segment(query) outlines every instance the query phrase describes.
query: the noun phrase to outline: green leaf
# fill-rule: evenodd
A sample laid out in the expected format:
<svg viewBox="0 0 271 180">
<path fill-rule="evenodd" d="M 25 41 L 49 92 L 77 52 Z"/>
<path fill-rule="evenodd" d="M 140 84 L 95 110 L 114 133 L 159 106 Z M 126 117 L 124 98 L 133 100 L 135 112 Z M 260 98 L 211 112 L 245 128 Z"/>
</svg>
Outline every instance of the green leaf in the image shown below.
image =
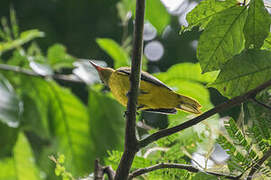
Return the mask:
<svg viewBox="0 0 271 180">
<path fill-rule="evenodd" d="M 88 113 L 86 108 L 80 100 L 71 93 L 68 89 L 62 88 L 55 83 L 52 82 L 48 84 L 52 95 L 48 108 L 49 108 L 50 117 L 52 130 L 58 144 L 58 151 L 66 156 L 65 166 L 71 173 L 76 176 L 87 173 L 90 169 L 90 165 L 91 163 L 90 158 L 92 154 L 90 154 L 89 125 L 89 118 Z"/>
<path fill-rule="evenodd" d="M 263 50 L 247 50 L 236 56 L 227 63 L 221 71 L 218 77 L 214 83 L 209 86 L 213 87 L 218 89 L 221 94 L 227 97 L 232 97 L 240 95 L 245 93 L 261 84 L 270 79 L 271 71 L 271 52 Z"/>
<path fill-rule="evenodd" d="M 22 103 L 18 97 L 17 96 L 12 86 L 6 78 L 0 74 L 0 106 L 0 121 L 6 124 L 10 127 L 17 127 L 19 126 L 21 114 L 23 110 L 22 107 Z"/>
<path fill-rule="evenodd" d="M 24 135 L 25 134 L 20 133 L 17 140 L 16 144 L 13 150 L 13 157 L 11 158 L 5 158 L 0 160 L 0 179 L 7 180 L 26 180 L 24 179 L 31 180 L 37 180 L 41 179 L 39 170 L 36 165 L 34 157 L 29 143 Z"/>
<path fill-rule="evenodd" d="M 170 16 L 165 7 L 160 0 L 147 0 L 146 3 L 146 9 L 145 16 L 148 21 L 156 28 L 158 33 L 161 34 L 166 26 L 169 24 L 170 20 Z"/>
<path fill-rule="evenodd" d="M 174 79 L 187 80 L 192 81 L 205 83 L 209 83 L 214 82 L 217 77 L 218 73 L 217 71 L 213 72 L 210 72 L 203 74 L 202 73 L 199 63 L 195 64 L 191 63 L 182 63 L 174 65 L 168 69 L 166 73 L 160 73 L 156 75 L 161 81 L 165 81 L 166 82 L 170 81 Z"/>
<path fill-rule="evenodd" d="M 0 154 L 0 158 L 7 156 L 9 156 L 11 154 L 13 147 L 15 144 L 17 139 L 18 133 L 18 128 L 13 128 L 9 127 L 1 122 L 0 123 Z"/>
<path fill-rule="evenodd" d="M 182 30 L 184 31 L 191 30 L 194 26 L 198 26 L 203 29 L 205 28 L 212 18 L 220 12 L 226 9 L 237 5 L 237 1 L 233 0 L 219 1 L 221 0 L 205 0 L 203 1 L 202 1 L 191 11 L 187 14 L 186 19 L 189 25 Z"/>
<path fill-rule="evenodd" d="M 73 63 L 75 60 L 75 58 L 70 55 L 66 52 L 66 47 L 60 44 L 54 44 L 53 46 L 49 47 L 47 54 L 48 61 L 52 68 L 56 70 L 58 70 L 62 68 L 71 68 L 73 67 Z"/>
<path fill-rule="evenodd" d="M 75 96 L 67 89 L 61 87 L 54 82 L 47 82 L 47 81 L 35 78 L 29 78 L 28 76 L 28 81 L 24 81 L 27 86 L 25 89 L 29 96 L 35 99 L 39 112 L 42 118 L 42 123 L 45 130 L 50 132 L 50 137 L 53 137 L 53 143 L 55 147 L 57 152 L 65 155 L 65 166 L 67 170 L 72 172 L 74 176 L 82 175 L 89 172 L 91 163 L 92 165 L 91 158 L 92 154 L 90 154 L 91 147 L 89 137 L 89 115 L 86 106 Z"/>
<path fill-rule="evenodd" d="M 89 95 L 89 99 L 88 104 L 90 116 L 90 139 L 95 145 L 92 150 L 93 159 L 98 157 L 103 158 L 108 150 L 123 150 L 124 142 L 124 138 L 125 120 L 123 117 L 124 112 L 124 108 L 118 102 L 107 95 L 97 92 L 93 90 L 90 90 Z"/>
<path fill-rule="evenodd" d="M 114 60 L 114 68 L 118 68 L 124 66 L 128 66 L 130 63 L 130 58 L 128 54 L 118 43 L 111 39 L 105 38 L 99 38 L 97 39 L 96 40 L 97 44 L 106 52 L 107 52 L 110 57 Z"/>
<path fill-rule="evenodd" d="M 268 36 L 264 41 L 264 43 L 262 49 L 265 49 L 271 51 L 271 34 L 270 32 Z"/>
<path fill-rule="evenodd" d="M 271 18 L 270 15 L 266 9 L 262 0 L 251 0 L 249 4 L 248 16 L 244 27 L 244 34 L 246 41 L 245 45 L 247 49 L 248 48 L 252 47 L 253 48 L 260 48 L 263 44 L 265 39 L 268 35 L 270 31 Z"/>
<path fill-rule="evenodd" d="M 209 98 L 210 98 L 209 93 L 206 87 L 204 87 L 201 83 L 213 82 L 216 78 L 218 72 L 212 72 L 204 74 L 201 74 L 201 70 L 199 64 L 186 63 L 183 63 L 172 66 L 167 72 L 160 73 L 156 75 L 155 76 L 174 90 L 183 95 L 185 95 L 193 98 L 199 101 L 200 103 L 203 107 L 203 111 L 208 109 L 208 108 L 212 107 L 212 105 Z"/>
<path fill-rule="evenodd" d="M 20 133 L 16 144 L 13 151 L 14 155 L 14 160 L 16 164 L 15 164 L 17 176 L 18 179 L 24 179 L 33 180 L 40 179 L 39 175 L 39 171 L 36 166 L 31 148 L 31 147 L 25 136 L 21 133 Z"/>
<path fill-rule="evenodd" d="M 208 24 L 205 29 L 200 38 L 197 51 L 197 56 L 199 60 L 203 73 L 210 71 L 216 70 L 222 68 L 225 63 L 233 56 L 241 52 L 242 48 L 243 50 L 244 42 L 243 34 L 242 30 L 246 19 L 247 13 L 246 7 L 233 7 L 223 11 L 215 16 Z"/>
<path fill-rule="evenodd" d="M 42 121 L 42 115 L 39 111 L 36 101 L 26 94 L 23 94 L 22 99 L 24 103 L 23 102 L 24 107 L 23 105 L 24 110 L 22 114 L 21 125 L 20 127 L 24 130 L 29 131 L 36 133 L 39 137 L 44 138 L 49 138 L 47 130 Z"/>
<path fill-rule="evenodd" d="M 26 43 L 34 39 L 39 37 L 43 37 L 44 35 L 44 33 L 35 29 L 31 30 L 28 30 L 21 33 L 19 38 L 8 42 L 0 42 L 0 55 L 4 52 L 20 46 L 21 46 Z"/>
</svg>

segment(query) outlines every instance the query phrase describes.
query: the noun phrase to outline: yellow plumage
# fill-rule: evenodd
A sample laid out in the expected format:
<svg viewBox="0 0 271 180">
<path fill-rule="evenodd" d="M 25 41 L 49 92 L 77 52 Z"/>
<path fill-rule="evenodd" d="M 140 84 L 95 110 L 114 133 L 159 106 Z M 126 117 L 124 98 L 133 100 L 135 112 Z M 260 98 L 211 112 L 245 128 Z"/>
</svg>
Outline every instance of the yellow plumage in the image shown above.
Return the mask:
<svg viewBox="0 0 271 180">
<path fill-rule="evenodd" d="M 142 72 L 137 105 L 138 103 L 138 110 L 142 110 L 163 113 L 175 113 L 177 109 L 183 110 L 188 112 L 197 114 L 201 113 L 200 111 L 201 105 L 195 100 L 189 97 L 181 95 L 173 91 L 159 80 L 146 72 Z M 91 63 L 97 70 L 101 79 L 110 89 L 115 98 L 123 105 L 126 106 L 128 99 L 127 94 L 130 88 L 130 83 L 129 78 L 130 72 L 130 68 L 124 67 L 120 68 L 116 70 L 109 68 L 103 68 L 98 66 L 91 62 Z"/>
</svg>

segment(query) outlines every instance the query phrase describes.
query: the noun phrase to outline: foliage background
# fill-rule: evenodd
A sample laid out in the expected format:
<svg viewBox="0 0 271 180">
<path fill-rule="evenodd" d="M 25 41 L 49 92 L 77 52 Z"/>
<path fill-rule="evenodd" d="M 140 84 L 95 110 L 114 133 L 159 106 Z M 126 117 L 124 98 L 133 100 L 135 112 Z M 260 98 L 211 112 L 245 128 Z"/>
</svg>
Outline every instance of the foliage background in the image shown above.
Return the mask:
<svg viewBox="0 0 271 180">
<path fill-rule="evenodd" d="M 43 78 L 35 77 L 9 71 L 0 71 L 0 179 L 61 179 L 57 175 L 69 178 L 69 172 L 76 177 L 85 177 L 92 173 L 95 158 L 99 157 L 103 164 L 111 165 L 116 168 L 123 149 L 124 129 L 123 108 L 102 85 L 98 84 L 97 75 L 85 59 L 98 59 L 100 63 L 112 67 L 129 66 L 134 4 L 130 0 L 95 1 L 83 0 L 79 1 L 39 0 L 27 0 L 21 1 L 1 0 L 0 5 L 1 28 L 0 57 L 1 64 L 17 66 L 47 77 Z M 143 68 L 157 77 L 175 90 L 198 100 L 203 106 L 203 111 L 207 110 L 231 97 L 238 94 L 224 92 L 223 74 L 228 74 L 237 62 L 248 57 L 255 57 L 247 61 L 249 65 L 255 59 L 262 59 L 260 70 L 269 67 L 270 52 L 245 52 L 233 58 L 226 68 L 222 70 L 219 76 L 217 71 L 207 72 L 222 64 L 214 62 L 211 67 L 205 68 L 206 51 L 213 47 L 209 44 L 200 46 L 199 50 L 204 54 L 196 54 L 197 43 L 209 42 L 211 35 L 217 35 L 216 22 L 209 23 L 210 19 L 196 24 L 195 13 L 208 15 L 209 11 L 203 13 L 200 8 L 194 9 L 194 13 L 186 18 L 190 25 L 179 35 L 181 25 L 188 25 L 184 20 L 186 13 L 196 6 L 196 1 L 185 1 L 175 11 L 158 0 L 153 0 L 146 3 L 146 20 L 153 25 L 145 33 L 145 47 L 152 42 L 162 43 L 164 54 L 155 62 L 145 54 Z M 194 127 L 160 140 L 140 151 L 133 164 L 133 169 L 147 166 L 160 162 L 191 163 L 205 169 L 234 174 L 245 171 L 251 164 L 244 161 L 249 156 L 252 163 L 265 152 L 270 143 L 270 132 L 262 130 L 264 126 L 270 126 L 267 112 L 256 109 L 255 104 L 244 104 L 214 117 Z M 142 138 L 158 129 L 174 126 L 192 117 L 180 111 L 177 115 L 161 115 L 143 112 L 138 117 L 138 136 Z M 202 173 L 192 174 L 182 170 L 160 170 L 148 175 L 147 179 L 195 179 L 214 178 Z M 211 0 L 201 2 L 201 6 L 209 6 L 219 12 L 236 4 L 236 1 L 227 1 L 224 5 Z M 246 127 L 255 136 L 247 137 L 236 124 L 237 120 L 255 125 Z M 64 154 L 66 160 L 60 159 L 55 173 L 55 164 L 47 156 Z M 260 146 L 254 154 L 248 145 L 256 139 Z M 246 47 L 254 45 L 259 49 L 262 45 L 260 41 L 247 40 Z M 257 114 L 265 115 L 262 124 L 252 122 L 248 119 L 257 119 Z M 62 81 L 59 75 L 68 75 L 68 78 L 75 78 L 81 82 Z M 241 52 L 244 40 L 254 35 L 238 39 L 240 47 L 235 49 Z M 268 103 L 269 93 L 265 91 L 260 98 Z M 269 172 L 270 162 L 262 171 L 266 177 Z M 227 14 L 220 17 L 219 21 L 232 19 Z M 222 117 L 227 116 L 234 118 L 225 120 L 225 129 Z M 233 11 L 238 13 L 242 7 L 235 7 Z M 240 26 L 245 24 L 244 19 L 240 19 Z M 148 33 L 152 34 L 156 32 L 155 37 L 150 38 Z M 222 148 L 230 150 L 228 156 Z M 265 42 L 266 50 L 270 46 Z M 243 148 L 243 154 L 237 151 Z M 266 36 L 257 38 L 264 40 Z M 208 73 L 203 74 L 201 68 Z M 233 139 L 237 133 L 239 138 Z M 159 51 L 151 50 L 155 54 Z M 217 88 L 224 96 L 218 93 Z M 209 83 L 214 83 L 207 88 Z M 262 75 L 267 77 L 269 73 Z M 235 88 L 234 84 L 230 88 Z"/>
</svg>

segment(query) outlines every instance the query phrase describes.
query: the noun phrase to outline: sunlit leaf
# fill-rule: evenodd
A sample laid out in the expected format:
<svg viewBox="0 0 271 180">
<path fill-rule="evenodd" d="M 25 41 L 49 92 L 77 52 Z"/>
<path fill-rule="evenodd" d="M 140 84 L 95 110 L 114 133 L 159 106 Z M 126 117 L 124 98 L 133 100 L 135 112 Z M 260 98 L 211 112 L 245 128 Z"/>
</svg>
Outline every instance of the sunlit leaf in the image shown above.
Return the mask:
<svg viewBox="0 0 271 180">
<path fill-rule="evenodd" d="M 170 20 L 170 16 L 165 7 L 160 0 L 147 0 L 146 3 L 146 9 L 145 16 L 148 21 L 156 28 L 158 33 L 161 34 L 166 26 L 169 24 Z"/>
<path fill-rule="evenodd" d="M 72 172 L 74 176 L 81 175 L 87 173 L 90 169 L 90 157 L 93 156 L 89 153 L 90 151 L 89 128 L 89 116 L 86 108 L 82 102 L 67 89 L 61 87 L 55 83 L 35 78 L 28 78 L 28 87 L 26 87 L 29 96 L 34 98 L 38 108 L 40 114 L 42 118 L 42 125 L 44 129 L 49 131 L 51 137 L 53 137 L 54 142 L 57 152 L 64 154 L 66 158 L 65 165 L 67 168 L 67 170 Z"/>
<path fill-rule="evenodd" d="M 0 179 L 7 180 L 26 180 L 24 179 L 31 180 L 39 180 L 41 179 L 39 170 L 38 169 L 35 163 L 35 160 L 32 152 L 31 147 L 24 134 L 20 133 L 17 140 L 16 144 L 13 150 L 13 156 L 9 158 L 5 158 L 0 160 Z"/>
<path fill-rule="evenodd" d="M 1 121 L 6 124 L 10 127 L 18 127 L 20 120 L 22 110 L 23 111 L 22 107 L 22 103 L 18 97 L 17 96 L 12 86 L 7 79 L 0 74 L 0 117 L 0 121 Z"/>
<path fill-rule="evenodd" d="M 217 71 L 213 72 L 210 72 L 203 74 L 199 64 L 187 63 L 182 63 L 174 65 L 168 69 L 166 73 L 160 73 L 156 75 L 161 81 L 165 81 L 167 82 L 176 79 L 183 80 L 187 80 L 197 82 L 209 83 L 215 81 L 216 77 L 217 77 L 218 73 Z"/>
<path fill-rule="evenodd" d="M 36 38 L 43 37 L 44 35 L 44 33 L 35 29 L 31 30 L 28 30 L 21 33 L 18 39 L 13 40 L 9 42 L 0 42 L 0 55 L 4 52 L 20 46 L 21 46 L 26 43 Z"/>
<path fill-rule="evenodd" d="M 183 29 L 184 31 L 189 30 L 191 30 L 194 26 L 198 26 L 202 28 L 205 28 L 212 18 L 220 12 L 226 9 L 237 5 L 237 1 L 233 0 L 219 1 L 221 0 L 206 0 L 202 1 L 191 11 L 187 14 L 186 19 L 189 25 Z"/>
<path fill-rule="evenodd" d="M 62 68 L 72 68 L 73 66 L 73 64 L 72 64 L 75 60 L 75 58 L 70 55 L 66 52 L 66 47 L 60 44 L 54 44 L 53 46 L 49 47 L 47 54 L 48 61 L 52 68 L 56 70 L 58 70 Z"/>
<path fill-rule="evenodd" d="M 97 38 L 96 41 L 100 47 L 101 48 L 114 60 L 114 68 L 120 68 L 118 67 L 128 66 L 130 63 L 130 58 L 128 54 L 118 43 L 111 39 L 105 38 Z"/>
<path fill-rule="evenodd" d="M 96 83 L 96 82 L 100 82 L 100 79 L 97 71 L 89 62 L 89 60 L 81 59 L 73 63 L 73 64 L 76 68 L 73 69 L 73 73 L 86 83 L 90 85 Z M 101 61 L 91 60 L 91 61 L 100 66 L 106 67 L 107 64 L 103 61 Z"/>
<path fill-rule="evenodd" d="M 227 63 L 221 71 L 218 77 L 214 83 L 209 86 L 213 87 L 218 89 L 221 94 L 227 97 L 232 97 L 240 95 L 256 87 L 265 81 L 270 80 L 271 70 L 271 52 L 263 50 L 247 50 L 236 56 Z"/>
<path fill-rule="evenodd" d="M 271 34 L 270 32 L 268 36 L 264 41 L 264 43 L 262 49 L 271 50 Z"/>
<path fill-rule="evenodd" d="M 34 61 L 31 61 L 29 64 L 29 65 L 32 69 L 35 72 L 40 75 L 45 76 L 49 76 L 54 74 L 53 70 L 52 69 L 49 65 L 45 64 L 38 63 Z"/>
<path fill-rule="evenodd" d="M 86 108 L 79 99 L 72 94 L 68 89 L 62 88 L 55 83 L 50 83 L 49 87 L 52 94 L 52 99 L 50 99 L 49 111 L 51 120 L 51 125 L 53 129 L 53 134 L 55 138 L 58 143 L 58 151 L 64 154 L 66 158 L 66 166 L 73 174 L 75 176 L 81 175 L 88 172 L 90 168 L 91 163 L 90 158 L 93 154 L 89 154 L 90 150 L 89 129 L 89 116 Z"/>
<path fill-rule="evenodd" d="M 199 42 L 197 52 L 197 56 L 199 60 L 203 73 L 210 71 L 216 70 L 222 68 L 225 63 L 233 56 L 241 52 L 243 48 L 244 44 L 243 32 L 242 31 L 247 15 L 246 7 L 237 7 L 239 6 L 227 9 L 218 14 L 209 22 L 201 36 Z"/>
<path fill-rule="evenodd" d="M 270 31 L 271 18 L 270 15 L 266 9 L 262 0 L 251 0 L 249 4 L 248 16 L 244 27 L 244 33 L 246 41 L 246 48 L 252 47 L 259 48 L 263 45 L 264 41 L 264 40 L 268 35 Z"/>
</svg>

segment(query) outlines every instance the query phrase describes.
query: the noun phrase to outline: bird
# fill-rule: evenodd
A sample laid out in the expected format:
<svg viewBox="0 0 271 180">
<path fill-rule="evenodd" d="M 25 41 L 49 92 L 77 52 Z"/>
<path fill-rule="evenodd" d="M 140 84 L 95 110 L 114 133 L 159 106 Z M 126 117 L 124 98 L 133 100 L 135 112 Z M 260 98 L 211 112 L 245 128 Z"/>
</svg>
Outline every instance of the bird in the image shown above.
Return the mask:
<svg viewBox="0 0 271 180">
<path fill-rule="evenodd" d="M 137 106 L 137 110 L 165 114 L 176 114 L 177 110 L 181 110 L 187 112 L 195 114 L 201 114 L 200 108 L 202 107 L 198 101 L 190 97 L 182 95 L 174 91 L 158 79 L 147 72 L 141 71 L 141 78 L 138 95 Z M 98 65 L 91 61 L 89 61 L 91 65 L 95 68 L 98 73 L 101 80 L 106 86 L 108 86 L 113 95 L 119 103 L 126 107 L 128 99 L 128 93 L 130 89 L 130 82 L 129 77 L 131 73 L 131 67 L 121 67 L 116 70 L 108 67 L 102 67 Z"/>
</svg>

